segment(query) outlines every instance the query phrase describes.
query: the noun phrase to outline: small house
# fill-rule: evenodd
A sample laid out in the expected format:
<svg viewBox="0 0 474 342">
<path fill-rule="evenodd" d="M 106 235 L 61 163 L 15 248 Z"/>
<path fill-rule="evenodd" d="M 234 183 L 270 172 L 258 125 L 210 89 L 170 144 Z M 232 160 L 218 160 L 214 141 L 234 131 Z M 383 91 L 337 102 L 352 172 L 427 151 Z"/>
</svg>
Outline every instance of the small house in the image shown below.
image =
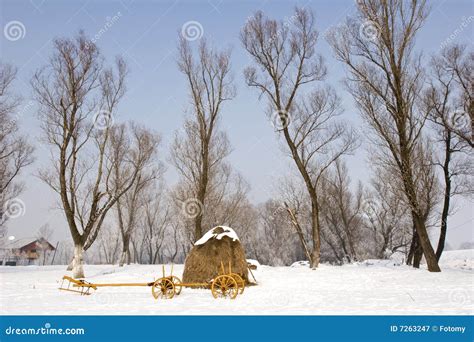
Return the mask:
<svg viewBox="0 0 474 342">
<path fill-rule="evenodd" d="M 45 264 L 48 256 L 56 248 L 44 238 L 20 238 L 7 243 L 2 248 L 0 258 L 0 265 L 9 265 L 13 266 L 18 265 L 30 265 L 39 264 L 37 265 Z"/>
</svg>

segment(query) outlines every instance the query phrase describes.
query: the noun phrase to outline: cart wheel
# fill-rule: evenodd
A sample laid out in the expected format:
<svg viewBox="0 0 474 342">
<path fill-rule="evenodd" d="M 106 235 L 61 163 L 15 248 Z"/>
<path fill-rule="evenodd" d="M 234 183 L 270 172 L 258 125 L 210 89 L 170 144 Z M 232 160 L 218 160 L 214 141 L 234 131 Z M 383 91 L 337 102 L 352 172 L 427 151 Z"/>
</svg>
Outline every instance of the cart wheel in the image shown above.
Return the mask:
<svg viewBox="0 0 474 342">
<path fill-rule="evenodd" d="M 178 295 L 181 293 L 182 287 L 180 278 L 179 278 L 175 276 L 171 276 L 171 279 L 175 287 L 175 294 Z"/>
<path fill-rule="evenodd" d="M 152 294 L 155 299 L 161 298 L 166 299 L 170 299 L 174 297 L 175 293 L 175 287 L 173 282 L 168 278 L 161 278 L 154 282 L 152 286 Z"/>
<path fill-rule="evenodd" d="M 228 297 L 231 299 L 235 299 L 239 291 L 239 287 L 236 281 L 232 276 L 228 275 L 220 275 L 214 279 L 212 283 L 211 288 L 212 293 L 215 298 L 224 298 Z"/>
<path fill-rule="evenodd" d="M 238 274 L 236 273 L 232 273 L 231 275 L 236 281 L 238 285 L 239 289 L 239 294 L 242 294 L 244 292 L 245 286 L 245 282 L 242 277 Z"/>
</svg>

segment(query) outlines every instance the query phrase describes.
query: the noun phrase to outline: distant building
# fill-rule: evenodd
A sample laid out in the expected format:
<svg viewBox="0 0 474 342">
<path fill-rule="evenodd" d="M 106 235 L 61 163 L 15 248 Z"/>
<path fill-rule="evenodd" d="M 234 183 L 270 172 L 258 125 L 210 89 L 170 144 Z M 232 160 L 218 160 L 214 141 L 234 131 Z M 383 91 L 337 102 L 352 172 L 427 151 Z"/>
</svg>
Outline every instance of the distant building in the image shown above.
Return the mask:
<svg viewBox="0 0 474 342">
<path fill-rule="evenodd" d="M 55 247 L 44 238 L 21 238 L 8 243 L 0 249 L 0 265 L 9 265 L 13 266 L 18 265 L 25 265 L 44 264 L 50 252 L 54 251 Z"/>
</svg>

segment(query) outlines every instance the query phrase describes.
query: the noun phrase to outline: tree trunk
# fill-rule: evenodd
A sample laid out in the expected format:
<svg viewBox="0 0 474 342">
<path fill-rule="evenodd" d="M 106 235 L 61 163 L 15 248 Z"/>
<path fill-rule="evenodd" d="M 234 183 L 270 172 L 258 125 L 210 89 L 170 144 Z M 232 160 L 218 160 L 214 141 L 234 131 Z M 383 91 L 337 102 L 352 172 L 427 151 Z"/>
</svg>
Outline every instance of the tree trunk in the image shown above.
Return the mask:
<svg viewBox="0 0 474 342">
<path fill-rule="evenodd" d="M 350 250 L 351 254 L 350 252 L 349 258 L 350 258 L 349 262 L 357 261 L 358 259 L 354 243 L 352 236 L 349 233 L 348 236 L 348 242 Z"/>
<path fill-rule="evenodd" d="M 201 139 L 202 149 L 201 153 L 202 157 L 202 165 L 201 174 L 199 180 L 199 188 L 197 196 L 198 202 L 201 207 L 199 208 L 200 210 L 195 220 L 195 234 L 194 238 L 196 242 L 198 240 L 203 236 L 202 227 L 202 221 L 203 217 L 204 205 L 206 198 L 209 179 L 209 142 L 211 134 L 209 134 L 209 138 L 207 136 L 202 136 L 203 133 L 201 131 Z M 212 127 L 213 126 L 209 127 L 210 133 L 212 133 Z"/>
<path fill-rule="evenodd" d="M 378 254 L 379 259 L 387 259 L 385 251 L 387 250 L 389 243 L 389 236 L 385 235 L 383 235 L 383 244 L 381 248 L 378 253 Z"/>
<path fill-rule="evenodd" d="M 199 240 L 202 236 L 203 235 L 202 230 L 202 213 L 198 213 L 200 214 L 195 218 L 195 228 L 194 237 L 195 241 Z"/>
<path fill-rule="evenodd" d="M 315 269 L 319 266 L 320 260 L 320 247 L 318 246 L 319 247 L 315 247 L 311 253 L 311 255 L 310 268 Z"/>
<path fill-rule="evenodd" d="M 414 226 L 413 229 L 413 234 L 412 239 L 406 261 L 406 264 L 410 266 L 411 265 L 413 265 L 413 260 L 416 246 L 417 240 L 416 242 L 417 237 L 416 232 Z"/>
<path fill-rule="evenodd" d="M 121 256 L 119 262 L 119 267 L 123 267 L 124 263 L 125 263 L 126 253 L 125 251 L 122 251 Z"/>
<path fill-rule="evenodd" d="M 447 231 L 447 220 L 448 218 L 450 197 L 445 195 L 442 214 L 441 219 L 440 235 L 439 237 L 438 244 L 436 252 L 436 257 L 437 261 L 439 261 L 444 250 Z M 446 189 L 446 193 L 447 192 L 451 190 Z"/>
<path fill-rule="evenodd" d="M 313 200 L 312 209 L 312 233 L 313 249 L 311 255 L 310 266 L 313 270 L 318 267 L 320 262 L 320 240 L 319 213 L 317 205 L 315 200 Z"/>
<path fill-rule="evenodd" d="M 412 218 L 420 244 L 424 254 L 429 272 L 440 272 L 440 270 L 437 259 L 429 238 L 424 220 L 420 212 L 420 207 L 417 196 L 415 183 L 414 183 L 411 166 L 410 154 L 406 148 L 407 144 L 402 142 L 401 151 L 401 159 L 402 161 L 400 169 L 401 175 L 403 182 L 404 190 L 410 204 Z"/>
<path fill-rule="evenodd" d="M 130 241 L 128 236 L 124 235 L 123 238 L 123 247 L 121 256 L 119 264 L 119 267 L 123 267 L 123 266 L 125 263 L 130 264 L 130 258 L 129 243 Z"/>
<path fill-rule="evenodd" d="M 68 265 L 68 266 L 66 270 L 68 271 L 72 271 L 73 267 L 74 257 L 73 257 Z"/>
<path fill-rule="evenodd" d="M 203 164 L 203 174 L 200 180 L 200 189 L 197 198 L 200 206 L 198 215 L 196 216 L 194 221 L 195 225 L 195 229 L 194 236 L 195 241 L 199 240 L 203 236 L 202 225 L 204 205 L 206 197 L 208 181 L 208 172 L 207 167 L 208 164 L 204 159 Z"/>
<path fill-rule="evenodd" d="M 84 278 L 83 261 L 83 254 L 84 250 L 83 245 L 82 243 L 76 243 L 74 249 L 74 257 L 72 262 L 72 266 L 73 278 L 77 279 Z"/>
<path fill-rule="evenodd" d="M 148 253 L 149 259 L 149 264 L 153 264 L 154 263 L 154 259 L 153 250 L 151 246 L 150 245 Z"/>
<path fill-rule="evenodd" d="M 420 266 L 423 255 L 423 249 L 422 249 L 418 239 L 417 237 L 414 250 L 413 259 L 413 267 L 415 268 L 419 268 Z"/>
<path fill-rule="evenodd" d="M 451 157 L 451 133 L 448 129 L 447 136 L 445 142 L 445 158 L 443 166 L 443 174 L 445 185 L 444 199 L 441 220 L 440 234 L 437 247 L 436 253 L 436 257 L 437 261 L 439 261 L 443 252 L 445 244 L 447 229 L 447 222 L 449 213 L 451 193 L 451 180 L 450 175 L 449 168 Z"/>
<path fill-rule="evenodd" d="M 423 254 L 423 250 L 420 243 L 418 235 L 417 235 L 415 227 L 413 227 L 413 235 L 409 253 L 407 259 L 407 265 L 411 265 L 415 268 L 419 268 Z"/>
<path fill-rule="evenodd" d="M 312 235 L 313 249 L 311 253 L 310 266 L 313 270 L 319 266 L 320 258 L 320 240 L 319 219 L 318 200 L 316 190 L 316 186 L 312 182 L 311 178 L 306 168 L 299 155 L 296 147 L 294 143 L 289 134 L 288 127 L 284 127 L 283 131 L 285 139 L 289 147 L 294 161 L 305 183 L 306 188 L 310 197 L 312 205 L 311 210 L 311 221 L 312 227 L 311 231 Z"/>
<path fill-rule="evenodd" d="M 419 241 L 420 244 L 427 263 L 428 269 L 431 272 L 440 272 L 441 270 L 438 263 L 435 253 L 432 246 L 426 229 L 425 222 L 415 213 L 415 225 Z"/>
<path fill-rule="evenodd" d="M 296 216 L 295 215 L 290 208 L 287 203 L 284 203 L 287 210 L 290 216 L 292 223 L 296 230 L 301 243 L 306 256 L 311 266 L 313 258 L 313 257 L 309 251 L 309 249 L 305 238 Z"/>
</svg>

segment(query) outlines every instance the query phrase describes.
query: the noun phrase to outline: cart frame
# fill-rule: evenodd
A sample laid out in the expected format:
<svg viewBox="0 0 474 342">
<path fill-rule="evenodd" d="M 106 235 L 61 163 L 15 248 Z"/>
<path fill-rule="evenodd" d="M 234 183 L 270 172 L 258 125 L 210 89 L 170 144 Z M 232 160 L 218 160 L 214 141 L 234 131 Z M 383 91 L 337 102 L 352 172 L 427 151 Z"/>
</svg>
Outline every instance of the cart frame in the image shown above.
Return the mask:
<svg viewBox="0 0 474 342">
<path fill-rule="evenodd" d="M 78 293 L 81 295 L 91 295 L 91 289 L 96 290 L 100 287 L 151 287 L 153 297 L 156 299 L 170 299 L 181 293 L 183 287 L 196 288 L 205 288 L 210 289 L 214 298 L 226 298 L 235 299 L 237 295 L 243 293 L 246 285 L 242 277 L 238 274 L 232 272 L 231 263 L 228 264 L 228 271 L 226 272 L 223 261 L 216 277 L 207 282 L 199 283 L 183 283 L 179 277 L 173 275 L 173 264 L 171 267 L 170 275 L 166 276 L 164 264 L 162 267 L 163 276 L 155 281 L 138 283 L 94 283 L 79 279 L 75 279 L 69 276 L 63 276 L 59 290 Z M 63 285 L 66 280 L 67 286 Z"/>
</svg>

